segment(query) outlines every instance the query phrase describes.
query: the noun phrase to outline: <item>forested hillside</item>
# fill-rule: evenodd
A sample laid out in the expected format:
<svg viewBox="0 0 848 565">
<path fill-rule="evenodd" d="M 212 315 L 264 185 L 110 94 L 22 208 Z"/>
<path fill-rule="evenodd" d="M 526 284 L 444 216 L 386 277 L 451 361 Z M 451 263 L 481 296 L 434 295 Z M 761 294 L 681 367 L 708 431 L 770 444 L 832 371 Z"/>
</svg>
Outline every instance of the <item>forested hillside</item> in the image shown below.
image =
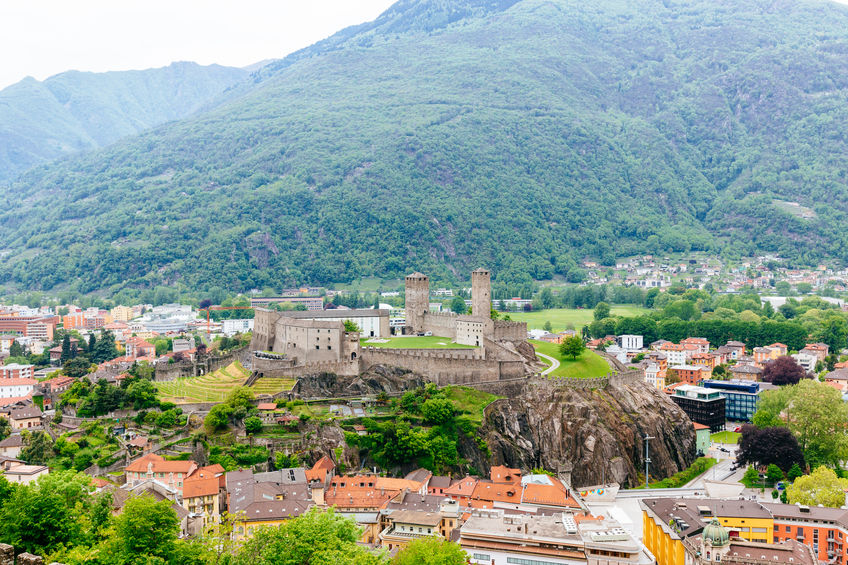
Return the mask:
<svg viewBox="0 0 848 565">
<path fill-rule="evenodd" d="M 0 182 L 13 179 L 28 168 L 64 155 L 106 145 L 123 137 L 135 134 L 165 122 L 186 117 L 220 94 L 227 88 L 248 75 L 244 70 L 216 65 L 206 66 L 182 62 L 162 68 L 136 71 L 97 73 L 70 71 L 53 76 L 41 82 L 29 77 L 0 91 Z"/>
<path fill-rule="evenodd" d="M 218 107 L 79 157 L 32 171 L 7 191 L 11 205 L 0 213 L 0 282 L 9 286 L 49 289 L 70 285 L 82 291 L 163 284 L 227 287 L 232 290 L 345 281 L 357 276 L 400 276 L 412 270 L 463 279 L 470 269 L 485 264 L 503 281 L 574 273 L 575 261 L 588 256 L 609 264 L 618 256 L 647 251 L 702 249 L 734 255 L 771 251 L 801 262 L 848 259 L 848 181 L 844 164 L 848 121 L 848 6 L 810 1 L 535 0 L 446 2 L 439 0 L 403 0 L 371 24 L 353 28 L 255 73 L 251 88 L 239 87 Z M 812 210 L 804 216 L 786 202 L 797 202 Z"/>
</svg>

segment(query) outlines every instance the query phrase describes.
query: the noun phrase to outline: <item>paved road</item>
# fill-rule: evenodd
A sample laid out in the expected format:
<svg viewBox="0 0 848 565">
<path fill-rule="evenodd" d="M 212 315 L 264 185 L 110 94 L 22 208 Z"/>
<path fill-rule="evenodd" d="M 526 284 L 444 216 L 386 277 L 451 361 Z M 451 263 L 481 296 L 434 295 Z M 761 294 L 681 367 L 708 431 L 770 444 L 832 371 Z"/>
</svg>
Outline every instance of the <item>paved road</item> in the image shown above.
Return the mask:
<svg viewBox="0 0 848 565">
<path fill-rule="evenodd" d="M 537 356 L 545 359 L 551 362 L 550 367 L 540 373 L 542 375 L 546 375 L 552 372 L 557 369 L 560 365 L 560 361 L 550 356 L 541 353 L 537 351 L 536 354 Z"/>
</svg>

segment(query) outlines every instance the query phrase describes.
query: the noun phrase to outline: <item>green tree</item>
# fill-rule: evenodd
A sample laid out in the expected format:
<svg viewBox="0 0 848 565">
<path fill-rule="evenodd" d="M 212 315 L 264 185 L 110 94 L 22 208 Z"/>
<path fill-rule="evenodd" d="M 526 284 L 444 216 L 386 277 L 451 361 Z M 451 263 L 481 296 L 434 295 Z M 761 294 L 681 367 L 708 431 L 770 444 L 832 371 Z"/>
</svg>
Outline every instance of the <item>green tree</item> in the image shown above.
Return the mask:
<svg viewBox="0 0 848 565">
<path fill-rule="evenodd" d="M 276 528 L 262 528 L 255 533 L 254 537 L 243 544 L 233 560 L 233 565 L 378 565 L 386 562 L 382 555 L 376 555 L 356 543 L 359 536 L 359 531 L 354 520 L 340 516 L 332 509 L 324 510 L 314 507 L 302 515 Z"/>
<path fill-rule="evenodd" d="M 30 432 L 25 430 L 21 434 L 24 445 L 20 454 L 20 458 L 30 464 L 35 465 L 45 465 L 50 458 L 54 456 L 53 441 L 49 435 L 43 431 Z"/>
<path fill-rule="evenodd" d="M 93 356 L 95 352 L 96 344 L 97 340 L 94 333 L 92 332 L 89 336 L 89 338 L 87 350 L 89 354 L 89 356 Z"/>
<path fill-rule="evenodd" d="M 179 521 L 175 512 L 171 507 L 172 502 L 168 500 L 157 501 L 151 496 L 131 497 L 125 504 L 122 513 L 115 519 L 115 544 L 119 552 L 120 563 L 151 563 L 150 557 L 157 557 L 166 562 L 171 562 L 179 531 Z"/>
<path fill-rule="evenodd" d="M 560 356 L 569 356 L 573 359 L 575 359 L 582 354 L 585 349 L 585 344 L 581 338 L 577 336 L 572 336 L 565 338 L 559 347 Z"/>
<path fill-rule="evenodd" d="M 344 320 L 344 328 L 345 332 L 354 333 L 362 332 L 357 324 L 351 320 Z"/>
<path fill-rule="evenodd" d="M 767 466 L 766 476 L 767 480 L 773 484 L 784 479 L 784 474 L 782 470 L 777 465 L 772 463 Z"/>
<path fill-rule="evenodd" d="M 139 378 L 134 380 L 126 387 L 126 401 L 132 404 L 133 409 L 140 410 L 158 406 L 157 391 L 153 384 L 148 380 Z"/>
<path fill-rule="evenodd" d="M 463 565 L 467 563 L 468 556 L 464 550 L 457 544 L 436 536 L 414 539 L 406 547 L 399 551 L 392 561 L 392 565 Z"/>
<path fill-rule="evenodd" d="M 803 471 L 798 463 L 794 463 L 790 469 L 787 474 L 787 479 L 790 481 L 795 481 L 799 477 L 803 476 Z"/>
<path fill-rule="evenodd" d="M 793 386 L 793 395 L 785 411 L 787 426 L 796 436 L 807 461 L 811 464 L 836 464 L 848 455 L 848 439 L 844 424 L 848 419 L 848 406 L 842 400 L 840 392 L 826 384 L 806 379 Z"/>
<path fill-rule="evenodd" d="M 25 355 L 23 348 L 18 342 L 17 340 L 13 340 L 10 346 L 9 351 L 9 357 L 21 357 Z"/>
<path fill-rule="evenodd" d="M 262 430 L 262 420 L 256 416 L 252 416 L 244 419 L 245 431 L 249 434 L 253 434 L 258 433 Z"/>
<path fill-rule="evenodd" d="M 455 409 L 453 404 L 449 399 L 443 398 L 432 398 L 425 401 L 421 407 L 421 413 L 424 417 L 426 421 L 438 425 L 452 421 L 454 416 Z"/>
<path fill-rule="evenodd" d="M 39 554 L 50 553 L 64 544 L 75 545 L 85 543 L 97 532 L 88 513 L 93 509 L 90 479 L 85 475 L 67 471 L 57 471 L 41 477 L 35 483 L 17 486 L 10 491 L 0 510 L 0 540 L 13 545 L 19 550 Z"/>
<path fill-rule="evenodd" d="M 7 418 L 3 417 L 0 417 L 0 441 L 10 436 L 12 431 L 11 426 Z"/>
<path fill-rule="evenodd" d="M 450 310 L 456 314 L 461 315 L 465 313 L 466 309 L 465 301 L 461 297 L 457 296 L 452 299 L 450 306 Z"/>
<path fill-rule="evenodd" d="M 820 465 L 810 475 L 798 477 L 786 490 L 789 502 L 793 504 L 799 503 L 803 505 L 815 506 L 820 505 L 837 508 L 845 505 L 845 492 L 848 488 L 848 479 L 840 479 L 833 470 Z"/>
<path fill-rule="evenodd" d="M 759 474 L 756 468 L 750 465 L 743 476 L 742 482 L 750 487 L 754 487 L 760 480 Z"/>
<path fill-rule="evenodd" d="M 116 358 L 118 355 L 117 347 L 113 332 L 106 330 L 101 333 L 100 338 L 95 344 L 94 351 L 90 353 L 92 357 L 93 362 L 100 363 Z"/>
<path fill-rule="evenodd" d="M 548 320 L 544 322 L 543 328 L 546 332 L 551 333 L 553 330 L 552 323 Z"/>
<path fill-rule="evenodd" d="M 598 302 L 594 309 L 593 315 L 594 319 L 599 321 L 610 317 L 611 309 L 609 304 L 605 302 Z"/>
<path fill-rule="evenodd" d="M 217 431 L 227 428 L 230 417 L 233 413 L 233 408 L 227 404 L 219 404 L 212 407 L 204 419 L 204 427 L 207 432 L 211 434 Z"/>
<path fill-rule="evenodd" d="M 62 341 L 61 348 L 60 363 L 64 364 L 67 361 L 72 358 L 71 339 L 69 334 L 65 333 Z"/>
<path fill-rule="evenodd" d="M 75 378 L 81 378 L 87 374 L 88 374 L 91 368 L 91 363 L 86 357 L 78 356 L 70 359 L 63 364 L 62 372 L 66 375 Z"/>
</svg>

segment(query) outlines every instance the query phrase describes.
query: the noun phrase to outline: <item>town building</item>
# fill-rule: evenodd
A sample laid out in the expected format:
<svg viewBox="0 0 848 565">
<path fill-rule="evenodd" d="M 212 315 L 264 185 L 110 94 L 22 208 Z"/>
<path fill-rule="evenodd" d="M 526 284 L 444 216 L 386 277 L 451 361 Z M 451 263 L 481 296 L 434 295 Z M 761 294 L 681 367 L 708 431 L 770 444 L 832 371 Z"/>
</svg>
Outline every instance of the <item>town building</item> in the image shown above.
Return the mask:
<svg viewBox="0 0 848 565">
<path fill-rule="evenodd" d="M 7 406 L 0 409 L 0 415 L 6 418 L 9 422 L 13 431 L 27 430 L 41 427 L 42 412 L 38 407 L 32 404 L 27 404 L 22 406 L 18 405 Z"/>
<path fill-rule="evenodd" d="M 726 399 L 718 390 L 684 384 L 675 388 L 671 398 L 689 417 L 692 421 L 708 426 L 712 432 L 717 432 L 723 429 L 726 421 L 725 416 L 725 409 Z"/>
<path fill-rule="evenodd" d="M 729 367 L 728 371 L 731 375 L 733 380 L 757 382 L 761 379 L 763 372 L 763 368 L 753 365 L 738 364 Z"/>
<path fill-rule="evenodd" d="M 131 487 L 138 485 L 147 480 L 156 480 L 175 492 L 182 498 L 184 482 L 198 467 L 197 463 L 193 461 L 170 461 L 161 456 L 154 453 L 149 453 L 133 461 L 125 467 L 125 483 Z"/>
<path fill-rule="evenodd" d="M 229 514 L 235 517 L 234 536 L 238 541 L 252 537 L 258 528 L 279 526 L 285 522 L 300 515 L 314 505 L 305 472 L 302 468 L 289 468 L 266 473 L 254 473 L 249 470 L 232 471 L 226 474 L 227 505 Z"/>
<path fill-rule="evenodd" d="M 815 356 L 818 361 L 824 362 L 829 353 L 829 345 L 822 343 L 816 343 L 812 344 L 808 344 L 798 352 L 802 354 L 807 354 Z"/>
<path fill-rule="evenodd" d="M 668 372 L 677 376 L 680 382 L 691 385 L 698 385 L 704 380 L 711 378 L 711 372 L 709 368 L 701 365 L 678 365 L 676 366 L 669 366 Z"/>
<path fill-rule="evenodd" d="M 790 356 L 796 361 L 796 363 L 804 369 L 806 373 L 813 373 L 818 362 L 820 362 L 817 356 L 813 354 L 804 352 L 800 352 Z"/>
<path fill-rule="evenodd" d="M 699 456 L 704 456 L 708 454 L 711 443 L 711 432 L 710 427 L 693 421 L 693 426 L 695 430 L 696 440 L 696 453 Z"/>
<path fill-rule="evenodd" d="M 824 377 L 824 382 L 838 389 L 842 392 L 848 392 L 848 368 L 839 368 L 825 374 Z"/>
<path fill-rule="evenodd" d="M 616 338 L 616 344 L 627 352 L 636 351 L 641 351 L 643 348 L 643 336 L 639 335 L 621 335 Z"/>
<path fill-rule="evenodd" d="M 323 298 L 320 296 L 280 296 L 276 297 L 257 297 L 249 299 L 251 308 L 266 307 L 275 304 L 282 304 L 301 305 L 305 306 L 308 311 L 318 311 L 323 310 Z"/>
<path fill-rule="evenodd" d="M 737 565 L 817 565 L 817 561 L 811 548 L 793 539 L 778 543 L 759 543 L 741 540 L 737 537 L 731 537 L 730 532 L 714 518 L 704 528 L 701 534 L 686 538 L 683 542 L 686 555 L 685 560 L 687 565 L 714 565 L 718 563 Z"/>
<path fill-rule="evenodd" d="M 13 434 L 8 437 L 0 441 L 0 456 L 11 458 L 15 458 L 19 457 L 20 453 L 24 446 L 23 439 L 20 434 Z"/>
<path fill-rule="evenodd" d="M 32 379 L 34 376 L 34 365 L 11 363 L 11 364 L 0 366 L 0 380 L 7 379 Z"/>
<path fill-rule="evenodd" d="M 725 411 L 726 420 L 740 422 L 751 422 L 757 407 L 761 392 L 765 390 L 777 388 L 769 383 L 761 383 L 742 380 L 730 380 L 726 381 L 714 380 L 706 380 L 700 385 L 705 388 L 719 391 L 726 398 Z"/>
<path fill-rule="evenodd" d="M 183 488 L 182 503 L 185 509 L 191 513 L 202 516 L 204 527 L 220 520 L 223 505 L 222 500 L 226 489 L 225 470 L 221 465 L 217 464 L 199 468 L 183 481 Z"/>
<path fill-rule="evenodd" d="M 707 339 L 698 337 L 689 337 L 680 341 L 680 344 L 685 346 L 690 345 L 695 347 L 695 352 L 700 353 L 708 353 L 710 348 L 710 343 Z"/>
<path fill-rule="evenodd" d="M 248 318 L 244 319 L 226 319 L 222 320 L 222 331 L 226 336 L 230 337 L 236 334 L 240 334 L 247 333 L 253 330 L 254 320 L 253 318 Z"/>
<path fill-rule="evenodd" d="M 41 465 L 28 465 L 21 461 L 16 461 L 7 466 L 3 465 L 2 475 L 8 482 L 25 485 L 35 482 L 40 477 L 49 473 L 49 467 Z"/>
<path fill-rule="evenodd" d="M 135 317 L 134 313 L 133 308 L 125 306 L 120 305 L 111 309 L 110 313 L 114 321 L 123 322 L 127 322 Z"/>
<path fill-rule="evenodd" d="M 733 360 L 737 360 L 740 356 L 744 356 L 746 351 L 745 345 L 743 342 L 735 341 L 729 341 L 722 347 L 727 350 L 729 355 L 729 359 Z"/>
</svg>

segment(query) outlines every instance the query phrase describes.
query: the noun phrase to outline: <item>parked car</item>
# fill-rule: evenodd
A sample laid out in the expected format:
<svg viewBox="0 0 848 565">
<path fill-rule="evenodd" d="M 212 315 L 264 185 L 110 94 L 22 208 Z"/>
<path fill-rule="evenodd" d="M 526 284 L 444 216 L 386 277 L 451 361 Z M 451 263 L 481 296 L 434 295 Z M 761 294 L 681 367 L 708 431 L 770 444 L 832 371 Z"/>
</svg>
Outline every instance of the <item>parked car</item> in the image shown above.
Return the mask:
<svg viewBox="0 0 848 565">
<path fill-rule="evenodd" d="M 785 489 L 785 485 L 783 481 L 780 481 L 776 483 L 775 487 L 779 490 L 783 490 Z"/>
<path fill-rule="evenodd" d="M 737 432 L 741 432 L 741 428 L 742 427 L 738 426 L 732 431 Z"/>
</svg>

